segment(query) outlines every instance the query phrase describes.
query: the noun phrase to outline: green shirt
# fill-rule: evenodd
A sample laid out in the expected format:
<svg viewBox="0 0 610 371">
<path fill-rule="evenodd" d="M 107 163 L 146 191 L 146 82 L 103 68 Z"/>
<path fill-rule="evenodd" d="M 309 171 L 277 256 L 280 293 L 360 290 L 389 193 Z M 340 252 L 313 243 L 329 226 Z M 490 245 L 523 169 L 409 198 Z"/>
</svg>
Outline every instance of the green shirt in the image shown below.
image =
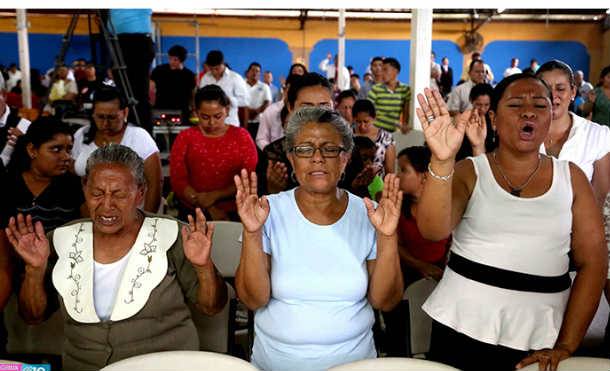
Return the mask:
<svg viewBox="0 0 610 371">
<path fill-rule="evenodd" d="M 597 87 L 594 90 L 596 95 L 596 99 L 594 103 L 592 119 L 593 122 L 603 125 L 609 126 L 610 122 L 610 101 L 606 95 L 601 88 Z M 590 102 L 587 96 L 586 103 Z"/>
<path fill-rule="evenodd" d="M 399 128 L 400 128 L 400 115 L 405 105 L 405 102 L 411 100 L 411 91 L 408 85 L 398 82 L 397 88 L 393 91 L 390 90 L 385 83 L 375 84 L 371 89 L 368 95 L 367 99 L 371 101 L 375 106 L 377 115 L 375 125 L 392 132 Z"/>
<path fill-rule="evenodd" d="M 384 185 L 383 181 L 379 175 L 376 175 L 373 180 L 368 186 L 368 190 L 372 200 L 376 200 L 376 197 L 377 193 L 382 191 L 383 189 L 383 185 Z"/>
</svg>

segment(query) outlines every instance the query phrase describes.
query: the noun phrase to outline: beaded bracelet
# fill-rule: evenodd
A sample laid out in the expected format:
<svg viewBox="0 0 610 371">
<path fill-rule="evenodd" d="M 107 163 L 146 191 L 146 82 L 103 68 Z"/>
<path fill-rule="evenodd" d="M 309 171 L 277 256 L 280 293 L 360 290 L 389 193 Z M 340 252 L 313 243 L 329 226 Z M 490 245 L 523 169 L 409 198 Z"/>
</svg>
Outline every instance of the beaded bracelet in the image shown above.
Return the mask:
<svg viewBox="0 0 610 371">
<path fill-rule="evenodd" d="M 428 165 L 428 170 L 431 176 L 436 179 L 443 181 L 447 181 L 453 177 L 455 171 L 454 167 L 452 170 L 450 174 L 446 176 L 440 176 L 434 173 L 431 167 L 430 162 Z"/>
</svg>

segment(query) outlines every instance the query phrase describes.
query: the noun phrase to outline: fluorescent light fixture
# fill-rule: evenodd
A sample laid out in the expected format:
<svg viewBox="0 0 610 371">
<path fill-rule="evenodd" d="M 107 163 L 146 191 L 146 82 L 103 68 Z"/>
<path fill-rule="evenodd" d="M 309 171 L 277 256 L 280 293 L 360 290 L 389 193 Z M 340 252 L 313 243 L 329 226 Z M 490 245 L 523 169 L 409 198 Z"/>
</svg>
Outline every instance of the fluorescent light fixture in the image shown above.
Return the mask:
<svg viewBox="0 0 610 371">
<path fill-rule="evenodd" d="M 599 20 L 598 19 L 598 16 L 594 16 L 593 19 L 595 21 Z"/>
<path fill-rule="evenodd" d="M 498 8 L 497 11 L 498 15 L 499 14 L 503 13 L 506 9 L 504 8 Z"/>
<path fill-rule="evenodd" d="M 610 9 L 607 9 L 606 12 L 606 14 L 610 14 Z"/>
<path fill-rule="evenodd" d="M 250 16 L 273 17 L 300 17 L 300 11 L 296 10 L 269 10 L 247 9 L 213 9 L 191 8 L 192 9 L 184 8 L 153 8 L 153 12 L 165 13 L 188 14 L 204 15 L 227 16 Z"/>
</svg>

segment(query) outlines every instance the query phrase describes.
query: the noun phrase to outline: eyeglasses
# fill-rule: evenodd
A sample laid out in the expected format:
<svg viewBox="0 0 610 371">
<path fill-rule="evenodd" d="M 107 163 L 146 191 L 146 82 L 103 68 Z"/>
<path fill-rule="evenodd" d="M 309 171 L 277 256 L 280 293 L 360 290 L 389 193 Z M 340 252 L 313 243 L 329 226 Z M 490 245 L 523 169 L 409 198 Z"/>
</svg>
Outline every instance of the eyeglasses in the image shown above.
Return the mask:
<svg viewBox="0 0 610 371">
<path fill-rule="evenodd" d="M 321 154 L 323 158 L 335 158 L 339 156 L 341 152 L 346 150 L 343 147 L 331 145 L 316 146 L 310 145 L 294 146 L 291 151 L 298 157 L 305 158 L 311 158 L 315 153 L 315 151 L 319 149 Z"/>
<path fill-rule="evenodd" d="M 93 118 L 97 121 L 102 122 L 106 121 L 112 123 L 112 122 L 116 122 L 119 120 L 119 116 L 117 115 L 109 115 L 93 114 Z"/>
</svg>

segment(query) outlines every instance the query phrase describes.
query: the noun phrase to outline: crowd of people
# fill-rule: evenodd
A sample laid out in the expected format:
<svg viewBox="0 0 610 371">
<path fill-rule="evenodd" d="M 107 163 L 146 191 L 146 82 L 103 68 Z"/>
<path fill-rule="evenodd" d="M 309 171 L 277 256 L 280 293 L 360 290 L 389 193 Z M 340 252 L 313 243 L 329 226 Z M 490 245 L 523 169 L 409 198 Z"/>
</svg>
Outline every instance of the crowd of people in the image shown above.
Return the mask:
<svg viewBox="0 0 610 371">
<path fill-rule="evenodd" d="M 535 362 L 550 370 L 577 351 L 604 292 L 610 302 L 609 244 L 605 241 L 610 233 L 610 67 L 604 69 L 596 89 L 566 63 L 555 60 L 538 65 L 536 59 L 522 72 L 515 57 L 497 84 L 488 65 L 475 53 L 456 87 L 448 58 L 431 55 L 430 88 L 415 97 L 408 84 L 398 80 L 402 64 L 394 57 L 374 57 L 362 79 L 347 66 L 338 74 L 337 58 L 329 54 L 312 73 L 300 62 L 291 66 L 274 91 L 272 73 L 253 61 L 243 75 L 230 69 L 220 49 L 208 52 L 200 77 L 184 66 L 188 51 L 178 44 L 169 49 L 169 62 L 150 72 L 151 107 L 180 111 L 183 120 L 197 123 L 179 133 L 169 149 L 169 183 L 178 217 L 164 216 L 161 152 L 147 125 L 135 125 L 121 88 L 98 77 L 95 65 L 79 60 L 71 68 L 59 66 L 47 98 L 55 113 L 28 122 L 6 103 L 6 85 L 0 98 L 0 140 L 4 194 L 10 194 L 0 213 L 0 309 L 12 294 L 17 294 L 21 316 L 30 323 L 42 323 L 57 309 L 63 312 L 65 336 L 63 363 L 65 369 L 96 369 L 131 356 L 161 350 L 198 350 L 196 330 L 187 307 L 189 302 L 209 316 L 221 311 L 228 299 L 225 284 L 211 258 L 214 221 L 229 220 L 243 223 L 241 259 L 233 282 L 240 301 L 255 314 L 251 363 L 263 370 L 323 369 L 354 360 L 377 357 L 380 347 L 374 323 L 385 319 L 387 341 L 398 341 L 392 330 L 402 319 L 395 309 L 409 285 L 424 277 L 439 283 L 422 308 L 433 318 L 431 359 L 465 370 L 484 369 L 514 370 Z M 421 121 L 426 144 L 397 151 L 394 133 L 412 131 L 413 120 Z M 88 107 L 90 122 L 75 131 L 62 121 L 67 108 L 60 102 Z M 408 104 L 417 97 L 417 118 L 409 117 Z M 389 344 L 383 353 L 401 356 Z M 16 75 L 13 68 L 9 80 L 14 91 Z"/>
</svg>

